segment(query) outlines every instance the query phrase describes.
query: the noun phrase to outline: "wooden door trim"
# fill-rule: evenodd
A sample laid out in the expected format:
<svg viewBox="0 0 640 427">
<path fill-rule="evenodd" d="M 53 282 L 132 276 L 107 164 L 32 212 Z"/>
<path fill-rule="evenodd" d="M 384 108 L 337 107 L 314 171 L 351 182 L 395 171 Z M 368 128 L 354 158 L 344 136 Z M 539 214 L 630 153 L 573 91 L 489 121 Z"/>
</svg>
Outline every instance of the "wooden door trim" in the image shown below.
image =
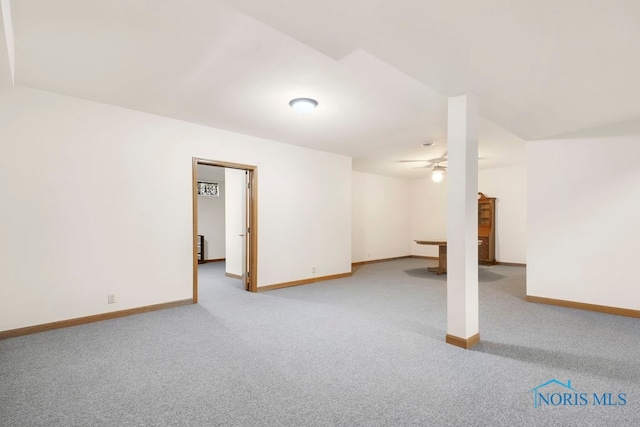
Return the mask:
<svg viewBox="0 0 640 427">
<path fill-rule="evenodd" d="M 194 157 L 192 160 L 192 198 L 193 220 L 193 303 L 198 303 L 198 274 L 197 251 L 197 227 L 198 223 L 197 196 L 197 166 L 202 165 L 244 170 L 248 172 L 248 182 L 250 186 L 249 194 L 248 219 L 247 225 L 251 231 L 248 234 L 248 242 L 249 250 L 247 254 L 249 261 L 247 264 L 248 275 L 248 291 L 253 292 L 257 292 L 257 267 L 258 263 L 257 258 L 258 237 L 257 220 L 257 166 L 213 160 L 198 158 Z"/>
</svg>

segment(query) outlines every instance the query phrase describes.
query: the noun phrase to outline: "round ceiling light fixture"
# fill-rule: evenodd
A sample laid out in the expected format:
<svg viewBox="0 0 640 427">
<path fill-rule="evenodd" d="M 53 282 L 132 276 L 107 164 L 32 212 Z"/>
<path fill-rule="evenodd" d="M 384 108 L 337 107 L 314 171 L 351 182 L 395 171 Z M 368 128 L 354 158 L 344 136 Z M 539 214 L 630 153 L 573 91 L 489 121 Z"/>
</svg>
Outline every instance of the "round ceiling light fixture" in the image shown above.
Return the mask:
<svg viewBox="0 0 640 427">
<path fill-rule="evenodd" d="M 289 104 L 293 110 L 300 114 L 308 114 L 314 111 L 318 104 L 316 100 L 309 98 L 297 98 L 290 100 Z"/>
<path fill-rule="evenodd" d="M 436 143 L 433 141 L 425 141 L 420 144 L 424 147 L 429 147 L 434 145 Z"/>
</svg>

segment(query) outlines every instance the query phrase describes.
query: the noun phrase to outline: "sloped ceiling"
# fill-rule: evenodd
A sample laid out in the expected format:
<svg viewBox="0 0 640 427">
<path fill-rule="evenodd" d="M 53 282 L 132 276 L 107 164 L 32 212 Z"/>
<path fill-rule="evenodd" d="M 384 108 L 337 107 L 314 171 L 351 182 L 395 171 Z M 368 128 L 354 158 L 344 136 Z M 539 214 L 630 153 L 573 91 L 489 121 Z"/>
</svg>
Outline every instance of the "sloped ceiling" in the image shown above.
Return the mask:
<svg viewBox="0 0 640 427">
<path fill-rule="evenodd" d="M 206 0 L 21 0 L 12 2 L 15 43 L 15 80 L 19 84 L 354 157 L 354 169 L 409 178 L 425 176 L 419 164 L 398 162 L 402 160 L 435 158 L 446 152 L 446 98 L 471 91 L 479 95 L 483 118 L 480 133 L 480 168 L 524 163 L 524 139 L 534 139 L 640 117 L 640 104 L 634 101 L 640 89 L 634 78 L 639 74 L 640 2 L 612 0 L 606 2 L 461 0 L 379 1 L 228 0 L 224 2 Z M 290 99 L 303 96 L 318 99 L 319 107 L 311 116 L 298 116 L 287 106 Z M 431 149 L 420 146 L 425 139 L 437 142 Z"/>
<path fill-rule="evenodd" d="M 231 5 L 335 58 L 339 58 L 356 49 L 363 49 L 424 84 L 444 96 L 453 96 L 468 92 L 479 94 L 484 116 L 526 140 L 537 139 L 640 117 L 640 105 L 636 100 L 640 90 L 637 77 L 640 71 L 640 2 L 633 0 L 586 1 L 582 0 L 482 0 L 446 0 L 371 1 L 365 0 L 308 2 L 291 0 L 275 0 L 268 2 L 253 0 L 226 0 Z"/>
</svg>

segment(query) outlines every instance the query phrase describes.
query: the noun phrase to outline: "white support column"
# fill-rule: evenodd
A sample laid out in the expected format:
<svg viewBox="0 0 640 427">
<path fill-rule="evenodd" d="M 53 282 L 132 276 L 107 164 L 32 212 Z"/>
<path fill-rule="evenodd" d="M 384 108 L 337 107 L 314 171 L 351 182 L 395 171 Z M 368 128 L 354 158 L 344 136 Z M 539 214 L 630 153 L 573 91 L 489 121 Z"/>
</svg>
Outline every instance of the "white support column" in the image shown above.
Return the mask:
<svg viewBox="0 0 640 427">
<path fill-rule="evenodd" d="M 447 225 L 447 328 L 446 343 L 469 349 L 479 341 L 478 294 L 478 221 L 477 217 L 478 171 L 478 132 L 479 112 L 478 99 L 470 94 L 448 98 L 448 139 L 447 186 L 448 202 Z"/>
</svg>

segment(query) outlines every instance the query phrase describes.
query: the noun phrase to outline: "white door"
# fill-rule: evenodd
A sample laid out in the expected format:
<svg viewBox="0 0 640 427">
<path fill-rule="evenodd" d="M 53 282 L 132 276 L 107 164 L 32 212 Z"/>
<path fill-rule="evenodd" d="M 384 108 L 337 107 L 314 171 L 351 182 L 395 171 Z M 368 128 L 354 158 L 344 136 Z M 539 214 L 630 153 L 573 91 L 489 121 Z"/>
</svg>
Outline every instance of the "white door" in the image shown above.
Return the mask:
<svg viewBox="0 0 640 427">
<path fill-rule="evenodd" d="M 247 266 L 246 258 L 247 252 L 246 242 L 247 240 L 247 202 L 246 198 L 247 190 L 247 175 L 246 171 L 237 169 L 225 168 L 225 212 L 226 230 L 225 234 L 226 248 L 226 272 L 228 276 L 239 278 L 243 278 L 243 283 L 247 282 L 246 278 Z"/>
</svg>

